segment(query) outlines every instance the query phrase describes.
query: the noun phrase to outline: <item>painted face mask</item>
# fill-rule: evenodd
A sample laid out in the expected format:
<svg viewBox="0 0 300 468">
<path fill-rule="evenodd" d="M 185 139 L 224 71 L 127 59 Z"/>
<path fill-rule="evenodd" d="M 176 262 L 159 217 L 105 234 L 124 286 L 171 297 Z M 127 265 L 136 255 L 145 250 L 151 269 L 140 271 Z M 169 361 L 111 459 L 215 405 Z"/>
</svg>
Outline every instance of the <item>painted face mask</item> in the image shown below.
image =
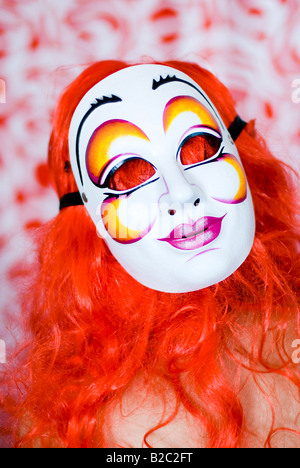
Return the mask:
<svg viewBox="0 0 300 468">
<path fill-rule="evenodd" d="M 106 78 L 89 90 L 77 107 L 70 126 L 69 145 L 72 168 L 81 197 L 97 229 L 99 235 L 104 238 L 112 254 L 130 275 L 143 285 L 159 291 L 174 293 L 190 292 L 208 287 L 225 279 L 235 272 L 248 256 L 253 245 L 255 229 L 255 220 L 251 194 L 237 149 L 216 109 L 201 88 L 186 75 L 177 70 L 162 65 L 138 65 L 120 71 Z"/>
</svg>

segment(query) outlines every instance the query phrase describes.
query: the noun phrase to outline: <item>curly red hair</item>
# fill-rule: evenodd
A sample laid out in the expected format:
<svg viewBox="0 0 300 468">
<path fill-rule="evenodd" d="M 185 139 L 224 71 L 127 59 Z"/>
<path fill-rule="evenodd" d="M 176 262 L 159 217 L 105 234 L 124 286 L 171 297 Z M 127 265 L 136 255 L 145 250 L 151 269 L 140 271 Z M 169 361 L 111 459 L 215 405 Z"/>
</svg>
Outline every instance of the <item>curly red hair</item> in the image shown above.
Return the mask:
<svg viewBox="0 0 300 468">
<path fill-rule="evenodd" d="M 262 372 L 275 373 L 290 379 L 300 390 L 299 373 L 283 343 L 290 323 L 299 328 L 299 257 L 298 253 L 299 237 L 296 227 L 296 195 L 289 169 L 272 155 L 251 121 L 236 142 L 252 191 L 257 223 L 255 242 L 250 256 L 232 276 L 215 286 L 189 294 L 166 294 L 147 289 L 130 277 L 116 261 L 95 231 L 95 227 L 83 206 L 70 207 L 62 210 L 55 218 L 37 230 L 39 256 L 33 281 L 24 305 L 30 338 L 26 354 L 26 364 L 14 379 L 26 386 L 26 391 L 14 413 L 19 427 L 14 436 L 16 447 L 107 447 L 105 428 L 107 414 L 120 399 L 133 380 L 142 372 L 150 382 L 158 377 L 160 381 L 172 386 L 177 402 L 186 408 L 206 431 L 208 447 L 236 448 L 246 445 L 247 436 L 243 410 L 236 384 L 237 371 L 227 372 L 229 362 L 247 367 L 254 376 Z M 129 65 L 121 62 L 98 62 L 89 67 L 66 89 L 55 112 L 49 148 L 50 177 L 59 197 L 78 190 L 73 175 L 68 169 L 68 130 L 74 110 L 85 93 L 100 80 Z M 209 72 L 194 64 L 178 62 L 163 63 L 183 71 L 198 83 L 211 99 L 228 127 L 236 117 L 233 101 L 227 89 Z M 271 354 L 266 352 L 270 335 L 276 344 Z M 273 424 L 265 445 L 271 445 L 271 436 L 277 430 Z M 149 447 L 148 437 L 158 426 L 144 434 L 144 444 Z M 177 414 L 173 414 L 161 422 L 160 426 L 168 424 Z"/>
</svg>

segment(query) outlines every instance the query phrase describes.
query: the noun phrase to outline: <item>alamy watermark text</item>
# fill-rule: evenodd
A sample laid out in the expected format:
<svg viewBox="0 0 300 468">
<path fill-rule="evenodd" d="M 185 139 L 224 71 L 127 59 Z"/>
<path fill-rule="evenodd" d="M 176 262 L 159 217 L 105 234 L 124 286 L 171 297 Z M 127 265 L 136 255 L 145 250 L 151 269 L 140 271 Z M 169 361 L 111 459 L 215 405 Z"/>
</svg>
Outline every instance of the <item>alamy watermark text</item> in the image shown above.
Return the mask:
<svg viewBox="0 0 300 468">
<path fill-rule="evenodd" d="M 293 103 L 298 104 L 300 103 L 300 77 L 299 79 L 295 79 L 292 84 L 292 88 L 296 88 L 295 89 L 292 94 L 292 99 Z"/>
</svg>

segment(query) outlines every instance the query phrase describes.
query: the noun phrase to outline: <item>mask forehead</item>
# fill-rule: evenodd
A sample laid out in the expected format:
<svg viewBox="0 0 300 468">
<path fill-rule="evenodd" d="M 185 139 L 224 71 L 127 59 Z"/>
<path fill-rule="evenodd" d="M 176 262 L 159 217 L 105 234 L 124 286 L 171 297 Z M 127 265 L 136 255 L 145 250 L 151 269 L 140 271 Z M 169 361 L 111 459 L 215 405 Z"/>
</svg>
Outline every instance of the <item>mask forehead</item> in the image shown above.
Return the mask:
<svg viewBox="0 0 300 468">
<path fill-rule="evenodd" d="M 74 114 L 71 127 L 78 126 L 85 113 L 89 111 L 91 106 L 104 97 L 118 97 L 124 102 L 130 103 L 134 106 L 139 107 L 139 102 L 142 106 L 141 100 L 151 101 L 156 104 L 160 101 L 162 96 L 168 97 L 180 95 L 184 89 L 189 94 L 196 95 L 198 99 L 218 116 L 220 122 L 222 122 L 212 102 L 198 84 L 192 80 L 189 76 L 180 71 L 167 66 L 151 64 L 145 64 L 126 68 L 115 73 L 105 78 L 98 83 L 87 92 L 78 105 Z M 186 86 L 190 87 L 187 90 Z"/>
</svg>

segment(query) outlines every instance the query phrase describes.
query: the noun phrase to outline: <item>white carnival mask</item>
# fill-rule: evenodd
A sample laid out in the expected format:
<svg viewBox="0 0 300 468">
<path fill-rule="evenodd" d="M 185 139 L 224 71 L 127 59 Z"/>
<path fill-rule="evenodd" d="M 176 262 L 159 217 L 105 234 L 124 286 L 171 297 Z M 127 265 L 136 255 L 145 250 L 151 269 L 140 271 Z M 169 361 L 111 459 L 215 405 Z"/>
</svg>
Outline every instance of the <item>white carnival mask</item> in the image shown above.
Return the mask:
<svg viewBox="0 0 300 468">
<path fill-rule="evenodd" d="M 81 197 L 100 235 L 104 239 L 113 255 L 129 274 L 142 284 L 155 290 L 172 293 L 185 293 L 205 288 L 224 280 L 235 272 L 249 255 L 253 244 L 255 232 L 255 218 L 251 194 L 237 149 L 226 127 L 211 101 L 197 83 L 180 71 L 166 66 L 150 64 L 144 64 L 123 69 L 105 78 L 88 91 L 75 110 L 69 131 L 69 148 L 72 168 Z"/>
</svg>

